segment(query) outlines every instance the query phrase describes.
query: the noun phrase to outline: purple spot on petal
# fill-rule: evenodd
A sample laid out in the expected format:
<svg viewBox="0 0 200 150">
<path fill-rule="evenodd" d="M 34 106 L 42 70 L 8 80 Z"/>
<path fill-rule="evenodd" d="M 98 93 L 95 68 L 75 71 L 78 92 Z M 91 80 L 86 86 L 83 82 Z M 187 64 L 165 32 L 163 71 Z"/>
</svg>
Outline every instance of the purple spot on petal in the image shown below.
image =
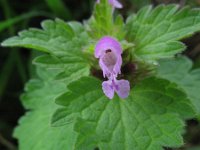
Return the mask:
<svg viewBox="0 0 200 150">
<path fill-rule="evenodd" d="M 108 50 L 107 49 L 105 53 L 108 53 L 113 51 L 109 49 Z"/>
</svg>

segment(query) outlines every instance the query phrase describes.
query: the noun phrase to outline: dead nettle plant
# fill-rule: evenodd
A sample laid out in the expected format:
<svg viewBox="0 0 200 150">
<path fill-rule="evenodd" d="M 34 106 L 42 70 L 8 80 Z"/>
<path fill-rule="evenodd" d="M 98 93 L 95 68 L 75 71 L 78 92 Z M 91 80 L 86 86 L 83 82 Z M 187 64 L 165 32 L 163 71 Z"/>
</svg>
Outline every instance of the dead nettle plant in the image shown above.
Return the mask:
<svg viewBox="0 0 200 150">
<path fill-rule="evenodd" d="M 121 15 L 116 13 L 116 9 L 123 8 L 122 4 L 116 0 L 98 0 L 95 5 L 93 14 L 90 19 L 82 23 L 74 21 L 68 22 L 59 19 L 51 20 L 46 20 L 41 23 L 42 29 L 32 28 L 19 32 L 18 36 L 12 37 L 2 42 L 2 46 L 13 47 L 22 47 L 42 51 L 43 55 L 37 57 L 32 61 L 36 66 L 38 77 L 30 80 L 26 85 L 24 94 L 21 96 L 21 100 L 27 112 L 20 120 L 18 127 L 15 128 L 14 136 L 19 140 L 19 150 L 93 150 L 97 148 L 101 150 L 161 150 L 165 147 L 179 147 L 184 145 L 183 136 L 185 128 L 185 120 L 200 117 L 200 69 L 192 69 L 192 62 L 187 58 L 179 54 L 187 48 L 180 40 L 191 35 L 200 30 L 200 10 L 186 7 L 180 9 L 178 5 L 161 5 L 154 8 L 147 6 L 143 8 L 136 13 L 131 15 L 124 21 Z"/>
</svg>

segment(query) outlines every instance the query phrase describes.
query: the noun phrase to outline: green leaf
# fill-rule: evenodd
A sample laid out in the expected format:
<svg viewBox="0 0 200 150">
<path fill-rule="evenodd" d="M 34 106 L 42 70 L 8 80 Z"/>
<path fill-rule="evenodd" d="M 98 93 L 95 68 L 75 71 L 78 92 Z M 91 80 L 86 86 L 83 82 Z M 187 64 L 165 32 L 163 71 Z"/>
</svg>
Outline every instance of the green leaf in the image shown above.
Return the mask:
<svg viewBox="0 0 200 150">
<path fill-rule="evenodd" d="M 75 80 L 81 77 L 81 76 L 85 76 L 89 75 L 90 71 L 90 68 L 89 63 L 86 58 L 79 56 L 75 55 L 73 58 L 73 56 L 67 57 L 61 57 L 59 58 L 48 55 L 44 55 L 40 56 L 35 59 L 34 59 L 33 63 L 39 66 L 41 66 L 47 69 L 56 70 L 58 70 L 60 73 L 54 78 L 61 79 L 66 79 L 64 80 L 71 79 L 67 82 L 71 81 L 70 82 Z"/>
<path fill-rule="evenodd" d="M 56 150 L 56 149 L 60 150 L 65 149 L 69 150 L 73 149 L 74 141 L 75 136 L 76 138 L 76 133 L 73 131 L 72 124 L 68 126 L 58 127 L 56 128 L 51 126 L 49 120 L 51 119 L 52 111 L 55 109 L 47 109 L 43 110 L 40 110 L 32 112 L 26 113 L 26 115 L 20 119 L 19 125 L 15 130 L 14 137 L 18 139 L 19 143 L 19 149 L 21 150 L 25 150 L 29 149 L 34 150 Z M 47 101 L 50 99 L 46 100 Z"/>
<path fill-rule="evenodd" d="M 96 3 L 93 15 L 88 22 L 88 24 L 86 24 L 86 27 L 89 32 L 90 36 L 95 39 L 98 39 L 102 37 L 107 35 L 112 36 L 118 39 L 119 40 L 123 40 L 124 38 L 124 33 L 123 28 L 124 22 L 123 24 L 123 19 L 119 14 L 115 19 L 113 16 L 113 11 L 112 5 L 109 4 L 108 0 L 101 0 L 100 3 Z"/>
<path fill-rule="evenodd" d="M 196 110 L 197 115 L 200 117 L 200 95 L 199 91 L 200 87 L 200 69 L 192 69 L 192 63 L 188 58 L 184 57 L 179 57 L 175 59 L 170 59 L 162 60 L 160 61 L 160 65 L 158 69 L 158 76 L 171 81 L 175 83 L 186 92 L 187 95 L 191 101 Z"/>
<path fill-rule="evenodd" d="M 101 81 L 90 77 L 84 77 L 74 82 L 73 82 L 68 86 L 69 92 L 63 94 L 56 99 L 56 103 L 65 106 L 58 109 L 53 116 L 52 123 L 55 126 L 64 125 L 68 126 L 75 123 L 74 128 L 78 134 L 74 149 L 79 150 L 79 149 L 92 150 L 96 147 L 98 147 L 102 150 L 132 150 L 134 147 L 134 150 L 157 150 L 162 149 L 162 146 L 173 147 L 177 147 L 183 144 L 182 134 L 184 125 L 181 119 L 190 118 L 194 116 L 194 111 L 184 93 L 177 89 L 176 85 L 162 79 L 153 78 L 149 78 L 137 85 L 132 89 L 129 97 L 123 101 L 116 96 L 113 100 L 108 100 L 102 91 L 101 85 Z"/>
<path fill-rule="evenodd" d="M 54 81 L 52 80 L 57 73 L 52 74 L 52 72 L 49 72 L 44 69 L 39 70 L 41 79 L 33 79 L 28 82 L 25 89 L 26 92 L 22 95 L 22 101 L 25 107 L 29 111 L 19 120 L 19 126 L 15 129 L 14 136 L 18 139 L 19 143 L 19 150 L 29 150 L 27 149 L 35 150 L 52 150 L 56 149 L 60 150 L 65 149 L 73 149 L 74 142 L 74 138 L 76 138 L 76 133 L 72 130 L 73 124 L 71 124 L 68 126 L 59 127 L 55 128 L 51 126 L 50 122 L 52 114 L 58 108 L 54 101 L 56 97 L 67 90 L 66 85 L 62 82 Z"/>
<path fill-rule="evenodd" d="M 22 47 L 34 49 L 41 51 L 46 52 L 59 57 L 60 56 L 67 56 L 76 55 L 80 53 L 81 53 L 84 48 L 85 45 L 89 38 L 86 33 L 87 32 L 83 32 L 83 31 L 79 33 L 79 36 L 77 36 L 76 32 L 77 31 L 72 28 L 70 24 L 68 24 L 63 21 L 59 19 L 54 20 L 56 21 L 49 20 L 43 21 L 41 25 L 42 25 L 43 30 L 39 29 L 31 28 L 28 30 L 24 30 L 26 31 L 19 32 L 19 36 L 13 37 L 9 39 L 8 39 L 2 43 L 2 46 L 6 46 L 13 47 L 13 46 L 18 47 Z"/>
<path fill-rule="evenodd" d="M 19 33 L 19 36 L 13 37 L 7 40 L 2 43 L 3 46 L 10 46 L 30 48 L 34 49 L 48 53 L 47 55 L 41 56 L 35 59 L 34 62 L 36 64 L 50 69 L 54 68 L 55 69 L 59 69 L 62 76 L 61 78 L 60 74 L 58 79 L 63 78 L 68 79 L 71 75 L 75 79 L 82 75 L 83 76 L 89 74 L 89 68 L 90 70 L 88 55 L 84 52 L 85 46 L 87 46 L 89 42 L 89 38 L 82 25 L 82 24 L 75 22 L 69 22 L 68 24 L 63 21 L 56 19 L 55 21 L 47 20 L 42 23 L 43 30 L 39 29 L 31 29 Z"/>
<path fill-rule="evenodd" d="M 125 29 L 127 32 L 126 39 L 130 42 L 134 42 L 135 46 L 135 49 L 133 49 L 132 54 L 136 57 L 144 60 L 147 62 L 153 62 L 161 58 L 167 58 L 172 57 L 176 54 L 179 53 L 185 49 L 185 45 L 177 41 L 184 38 L 185 38 L 200 30 L 199 25 L 200 27 L 200 9 L 191 9 L 187 7 L 180 10 L 178 9 L 178 5 L 161 5 L 153 9 L 152 10 L 152 6 L 148 6 L 141 9 L 138 13 L 133 15 L 128 18 L 126 22 Z"/>
</svg>

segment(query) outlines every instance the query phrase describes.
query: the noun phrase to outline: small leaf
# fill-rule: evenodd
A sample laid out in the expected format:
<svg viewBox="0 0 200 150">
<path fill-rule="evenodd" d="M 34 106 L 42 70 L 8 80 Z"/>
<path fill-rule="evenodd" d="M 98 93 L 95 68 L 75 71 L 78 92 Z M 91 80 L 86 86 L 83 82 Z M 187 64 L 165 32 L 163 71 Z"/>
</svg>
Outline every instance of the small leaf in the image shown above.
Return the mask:
<svg viewBox="0 0 200 150">
<path fill-rule="evenodd" d="M 60 68 L 60 69 L 64 67 L 64 64 L 62 64 L 59 58 L 48 55 L 41 55 L 43 56 L 36 57 L 33 61 L 34 64 L 39 65 L 43 67 L 49 68 L 48 67 L 56 68 Z"/>
<path fill-rule="evenodd" d="M 81 77 L 81 76 L 85 76 L 89 75 L 90 71 L 90 68 L 88 60 L 82 56 L 76 55 L 68 57 L 59 57 L 61 58 L 51 56 L 49 55 L 42 55 L 44 56 L 40 56 L 35 59 L 34 59 L 33 63 L 42 67 L 46 67 L 44 68 L 49 69 L 58 70 L 60 73 L 54 78 L 57 79 L 61 80 L 65 79 L 65 80 L 70 78 L 71 81 L 73 81 Z"/>
<path fill-rule="evenodd" d="M 104 36 L 112 36 L 118 39 L 119 40 L 123 40 L 124 38 L 125 33 L 123 30 L 123 26 L 124 24 L 123 19 L 119 14 L 115 19 L 113 16 L 113 11 L 114 11 L 111 4 L 110 5 L 108 0 L 101 0 L 101 2 L 95 4 L 95 8 L 93 14 L 93 15 L 89 20 L 86 25 L 86 27 L 90 36 L 94 39 L 99 39 Z"/>
</svg>

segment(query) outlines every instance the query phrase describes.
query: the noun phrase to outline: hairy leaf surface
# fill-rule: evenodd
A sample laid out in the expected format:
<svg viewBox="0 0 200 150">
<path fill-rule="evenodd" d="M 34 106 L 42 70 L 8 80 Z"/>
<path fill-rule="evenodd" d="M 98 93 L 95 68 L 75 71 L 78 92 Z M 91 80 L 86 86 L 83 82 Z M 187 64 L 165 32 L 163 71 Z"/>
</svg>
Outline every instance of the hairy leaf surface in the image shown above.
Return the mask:
<svg viewBox="0 0 200 150">
<path fill-rule="evenodd" d="M 200 9 L 192 9 L 188 7 L 179 10 L 178 5 L 161 5 L 153 9 L 152 10 L 152 6 L 148 6 L 141 9 L 138 13 L 131 16 L 127 19 L 125 28 L 127 31 L 127 40 L 135 43 L 135 49 L 133 49 L 132 54 L 138 58 L 151 62 L 156 60 L 160 58 L 164 58 L 173 57 L 177 53 L 179 53 L 185 49 L 185 45 L 177 40 L 179 40 L 189 36 L 195 32 L 200 30 L 199 26 L 200 26 Z"/>
<path fill-rule="evenodd" d="M 114 10 L 112 7 L 113 6 L 109 4 L 108 0 L 101 0 L 101 2 L 96 4 L 94 10 L 93 15 L 89 20 L 87 25 L 86 23 L 86 28 L 89 32 L 90 36 L 94 38 L 94 39 L 98 39 L 102 37 L 103 36 L 112 36 L 120 40 L 124 40 L 124 36 L 125 32 L 123 30 L 123 25 L 124 25 L 122 16 L 118 15 L 115 19 L 113 16 Z"/>
<path fill-rule="evenodd" d="M 52 122 L 54 126 L 64 125 L 68 125 L 75 122 L 75 126 L 74 129 L 78 132 L 78 136 L 76 140 L 75 149 L 93 150 L 96 146 L 103 150 L 133 150 L 133 146 L 135 150 L 149 150 L 162 149 L 162 146 L 173 147 L 177 147 L 183 144 L 181 135 L 183 132 L 184 125 L 181 119 L 190 118 L 194 116 L 194 112 L 190 103 L 183 92 L 177 89 L 175 85 L 171 84 L 167 81 L 162 79 L 150 78 L 145 80 L 140 84 L 136 85 L 131 92 L 129 98 L 122 100 L 116 96 L 113 100 L 108 100 L 103 93 L 101 87 L 101 82 L 96 79 L 88 77 L 84 77 L 70 84 L 67 89 L 71 90 L 57 98 L 56 102 L 64 107 L 57 110 L 53 117 Z"/>
<path fill-rule="evenodd" d="M 57 150 L 68 149 L 73 149 L 74 142 L 74 138 L 76 138 L 76 133 L 73 131 L 72 124 L 68 126 L 58 127 L 56 128 L 51 126 L 50 120 L 53 113 L 57 108 L 57 106 L 54 101 L 56 97 L 67 90 L 65 84 L 61 82 L 51 80 L 56 73 L 52 74 L 52 72 L 45 71 L 44 67 L 40 72 L 40 79 L 33 79 L 28 82 L 26 86 L 26 91 L 21 98 L 25 108 L 28 110 L 24 116 L 20 119 L 18 127 L 15 129 L 14 136 L 18 139 L 19 143 L 19 150 L 54 150 L 59 149 Z"/>
<path fill-rule="evenodd" d="M 199 93 L 200 87 L 200 69 L 192 69 L 192 63 L 188 58 L 184 57 L 180 57 L 175 59 L 171 59 L 161 60 L 160 62 L 160 66 L 158 69 L 158 76 L 169 80 L 175 83 L 187 93 L 187 95 L 190 99 L 193 105 L 196 109 L 196 112 L 199 118 L 200 118 L 200 91 Z"/>
<path fill-rule="evenodd" d="M 19 36 L 13 37 L 7 40 L 2 43 L 3 46 L 13 46 L 29 48 L 39 50 L 47 53 L 46 55 L 37 57 L 34 61 L 35 64 L 51 69 L 56 69 L 60 71 L 59 79 L 66 79 L 71 77 L 72 75 L 74 79 L 79 78 L 79 75 L 88 75 L 90 66 L 89 65 L 88 55 L 84 53 L 84 49 L 88 44 L 89 38 L 83 27 L 80 23 L 74 22 L 65 23 L 65 22 L 58 19 L 54 20 L 56 21 L 48 20 L 42 22 L 42 30 L 33 28 L 20 32 L 19 31 Z"/>
</svg>

